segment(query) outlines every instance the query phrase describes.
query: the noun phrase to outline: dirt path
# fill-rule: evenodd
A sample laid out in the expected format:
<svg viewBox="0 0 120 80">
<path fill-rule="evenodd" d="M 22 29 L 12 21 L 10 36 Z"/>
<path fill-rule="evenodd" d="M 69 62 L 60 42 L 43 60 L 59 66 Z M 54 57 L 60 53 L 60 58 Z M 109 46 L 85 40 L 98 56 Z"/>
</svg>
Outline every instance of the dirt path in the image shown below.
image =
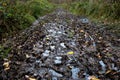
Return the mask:
<svg viewBox="0 0 120 80">
<path fill-rule="evenodd" d="M 117 39 L 103 27 L 99 26 L 97 26 L 92 23 L 86 18 L 81 18 L 77 16 L 75 16 L 63 10 L 59 9 L 57 10 L 51 14 L 41 17 L 33 23 L 33 25 L 19 34 L 15 37 L 12 38 L 10 42 L 9 40 L 6 45 L 10 44 L 8 45 L 13 48 L 12 49 L 9 55 L 8 59 L 4 59 L 4 70 L 1 70 L 1 80 L 54 80 L 105 80 L 119 80 L 120 78 L 120 50 L 118 46 L 114 46 L 113 41 L 117 41 L 119 39 Z"/>
</svg>

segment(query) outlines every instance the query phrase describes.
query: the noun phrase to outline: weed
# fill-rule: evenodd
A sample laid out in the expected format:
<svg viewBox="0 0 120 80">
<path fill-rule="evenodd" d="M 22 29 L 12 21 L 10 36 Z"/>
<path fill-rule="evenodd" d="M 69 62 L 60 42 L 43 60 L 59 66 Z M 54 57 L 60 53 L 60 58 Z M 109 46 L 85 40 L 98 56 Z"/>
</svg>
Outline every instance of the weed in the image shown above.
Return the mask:
<svg viewBox="0 0 120 80">
<path fill-rule="evenodd" d="M 0 34 L 6 35 L 4 34 L 7 34 L 5 33 L 10 34 L 14 32 L 18 32 L 20 30 L 25 29 L 25 28 L 30 26 L 38 17 L 46 14 L 54 9 L 54 5 L 46 0 L 28 0 L 26 1 L 22 0 L 24 1 L 17 0 L 11 1 L 13 0 L 0 0 L 0 18 L 1 16 L 0 21 Z"/>
<path fill-rule="evenodd" d="M 0 45 L 0 57 L 4 58 L 7 57 L 8 53 L 10 52 L 11 48 L 4 48 L 4 47 Z"/>
</svg>

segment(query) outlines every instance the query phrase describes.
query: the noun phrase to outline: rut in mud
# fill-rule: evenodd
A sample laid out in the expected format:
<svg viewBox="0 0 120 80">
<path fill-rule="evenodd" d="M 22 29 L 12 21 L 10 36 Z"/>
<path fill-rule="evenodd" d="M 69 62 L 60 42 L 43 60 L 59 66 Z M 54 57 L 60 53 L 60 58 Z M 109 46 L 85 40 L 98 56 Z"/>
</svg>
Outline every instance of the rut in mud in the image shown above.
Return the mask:
<svg viewBox="0 0 120 80">
<path fill-rule="evenodd" d="M 44 16 L 35 21 L 32 26 L 22 32 L 11 39 L 5 44 L 8 45 L 13 48 L 12 49 L 7 59 L 4 60 L 4 71 L 2 68 L 1 72 L 2 72 L 0 77 L 4 80 L 57 80 L 92 80 L 90 79 L 99 80 L 119 80 L 120 78 L 120 51 L 119 46 L 114 46 L 114 45 L 113 41 L 117 41 L 119 40 L 103 27 L 102 26 L 98 26 L 90 22 L 87 18 L 83 18 L 78 16 L 74 16 L 74 15 L 66 11 L 59 9 L 54 12 L 50 14 Z"/>
</svg>

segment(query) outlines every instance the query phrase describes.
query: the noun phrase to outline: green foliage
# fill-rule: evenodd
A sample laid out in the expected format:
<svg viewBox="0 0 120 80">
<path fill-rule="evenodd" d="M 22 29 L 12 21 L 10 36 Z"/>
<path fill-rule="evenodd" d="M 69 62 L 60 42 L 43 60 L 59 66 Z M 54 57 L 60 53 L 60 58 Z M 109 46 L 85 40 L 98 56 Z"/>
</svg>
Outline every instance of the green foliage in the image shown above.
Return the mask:
<svg viewBox="0 0 120 80">
<path fill-rule="evenodd" d="M 4 47 L 0 45 L 0 57 L 4 58 L 7 57 L 8 53 L 10 52 L 11 48 L 4 48 Z"/>
<path fill-rule="evenodd" d="M 120 19 L 120 3 L 114 2 L 114 3 L 101 0 L 99 0 L 97 1 L 92 3 L 88 1 L 80 1 L 74 2 L 69 5 L 66 5 L 65 8 L 68 8 L 72 13 L 80 15 L 89 16 L 95 17 L 98 18 L 102 18 L 106 19 L 104 18 L 116 19 Z"/>
<path fill-rule="evenodd" d="M 35 22 L 35 17 L 29 14 L 25 14 L 24 17 L 28 23 L 28 24 L 33 22 L 34 20 Z"/>
<path fill-rule="evenodd" d="M 21 0 L 23 1 L 19 0 L 0 0 L 0 18 L 1 16 L 0 21 L 0 34 L 3 33 L 1 34 L 9 33 L 9 34 L 13 32 L 13 31 L 17 31 L 16 32 L 20 30 L 30 26 L 34 20 L 40 16 L 44 15 L 49 12 L 53 10 L 54 6 L 54 5 L 46 0 Z"/>
<path fill-rule="evenodd" d="M 1 39 L 1 34 L 5 36 L 6 36 L 5 34 L 7 34 L 8 37 L 8 34 L 10 34 L 14 32 L 16 32 L 20 30 L 25 29 L 25 28 L 30 26 L 35 20 L 36 19 L 40 16 L 44 15 L 48 13 L 53 10 L 55 6 L 51 3 L 46 0 L 0 0 L 0 37 Z M 6 57 L 8 53 L 9 53 L 11 49 L 9 48 L 5 48 L 0 45 L 0 57 L 4 58 L 5 57 Z"/>
<path fill-rule="evenodd" d="M 114 33 L 116 36 L 120 37 L 119 34 L 120 36 L 120 4 L 119 0 L 78 0 L 70 4 L 66 3 L 62 4 L 61 6 L 74 14 L 76 14 L 82 16 L 86 16 L 92 20 L 90 21 L 93 21 L 95 23 L 105 25 L 103 26 L 108 25 L 106 26 L 107 28 L 107 29 Z M 94 2 L 89 2 L 92 1 Z"/>
<path fill-rule="evenodd" d="M 31 10 L 31 14 L 36 17 L 41 16 L 39 15 L 44 15 L 49 12 L 54 8 L 54 5 L 45 0 L 34 0 L 30 2 L 29 5 L 29 6 Z"/>
<path fill-rule="evenodd" d="M 106 29 L 107 29 L 111 31 L 113 33 L 119 38 L 120 36 L 120 23 L 118 23 L 114 24 L 116 23 L 108 25 L 107 24 Z"/>
</svg>

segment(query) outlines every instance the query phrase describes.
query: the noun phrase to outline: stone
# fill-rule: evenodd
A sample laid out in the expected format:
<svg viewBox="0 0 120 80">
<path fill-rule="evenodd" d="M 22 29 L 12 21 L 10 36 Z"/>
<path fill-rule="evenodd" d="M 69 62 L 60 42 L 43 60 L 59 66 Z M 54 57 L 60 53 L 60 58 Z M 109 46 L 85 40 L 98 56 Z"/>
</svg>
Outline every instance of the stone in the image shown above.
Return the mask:
<svg viewBox="0 0 120 80">
<path fill-rule="evenodd" d="M 60 43 L 60 45 L 62 48 L 66 48 L 65 43 Z"/>
<path fill-rule="evenodd" d="M 78 72 L 79 74 L 80 70 L 79 68 L 72 67 L 71 73 L 72 71 L 72 77 L 74 80 L 79 79 Z"/>
<path fill-rule="evenodd" d="M 52 76 L 57 77 L 63 77 L 63 75 L 59 73 L 58 73 L 55 71 L 51 69 L 48 71 L 50 72 Z"/>
<path fill-rule="evenodd" d="M 54 60 L 54 63 L 57 64 L 61 64 L 63 62 L 60 60 Z"/>
<path fill-rule="evenodd" d="M 50 49 L 53 50 L 55 49 L 55 46 L 50 46 Z"/>
<path fill-rule="evenodd" d="M 43 54 L 44 57 L 48 57 L 50 52 L 49 50 L 46 50 Z"/>
</svg>

